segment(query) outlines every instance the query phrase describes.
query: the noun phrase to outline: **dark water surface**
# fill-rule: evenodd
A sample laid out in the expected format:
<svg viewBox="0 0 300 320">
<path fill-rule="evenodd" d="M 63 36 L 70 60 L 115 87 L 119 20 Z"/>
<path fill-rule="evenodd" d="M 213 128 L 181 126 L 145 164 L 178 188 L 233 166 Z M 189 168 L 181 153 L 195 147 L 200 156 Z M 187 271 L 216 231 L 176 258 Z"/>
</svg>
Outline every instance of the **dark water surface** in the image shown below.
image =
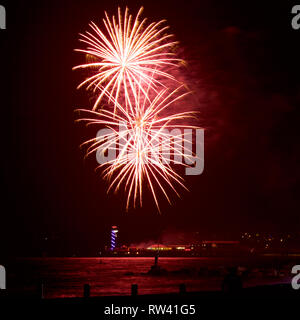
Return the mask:
<svg viewBox="0 0 300 320">
<path fill-rule="evenodd" d="M 45 298 L 83 296 L 83 284 L 91 284 L 91 296 L 116 295 L 130 295 L 131 284 L 138 284 L 140 294 L 149 294 L 178 292 L 178 288 L 181 283 L 186 284 L 187 291 L 220 290 L 226 267 L 232 264 L 241 265 L 231 259 L 219 258 L 159 258 L 159 265 L 168 271 L 166 275 L 152 276 L 147 273 L 155 260 L 149 257 L 127 258 L 118 257 L 112 258 L 41 258 L 19 259 L 7 268 L 8 277 L 7 282 L 8 289 L 26 292 L 31 292 L 37 288 L 38 283 L 43 283 Z M 291 281 L 288 269 L 274 276 L 272 270 L 254 269 L 244 280 L 244 285 L 249 286 L 261 284 L 271 284 Z"/>
</svg>

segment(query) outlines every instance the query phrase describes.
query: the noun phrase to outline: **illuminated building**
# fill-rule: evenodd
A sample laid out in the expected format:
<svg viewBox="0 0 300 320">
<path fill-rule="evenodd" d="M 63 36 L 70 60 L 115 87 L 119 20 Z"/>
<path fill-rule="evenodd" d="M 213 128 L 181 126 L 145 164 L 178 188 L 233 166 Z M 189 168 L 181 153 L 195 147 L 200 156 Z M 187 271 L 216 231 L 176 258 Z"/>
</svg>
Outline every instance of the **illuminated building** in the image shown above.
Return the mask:
<svg viewBox="0 0 300 320">
<path fill-rule="evenodd" d="M 163 245 L 161 244 L 154 244 L 146 248 L 148 250 L 172 250 L 172 247 Z"/>
</svg>

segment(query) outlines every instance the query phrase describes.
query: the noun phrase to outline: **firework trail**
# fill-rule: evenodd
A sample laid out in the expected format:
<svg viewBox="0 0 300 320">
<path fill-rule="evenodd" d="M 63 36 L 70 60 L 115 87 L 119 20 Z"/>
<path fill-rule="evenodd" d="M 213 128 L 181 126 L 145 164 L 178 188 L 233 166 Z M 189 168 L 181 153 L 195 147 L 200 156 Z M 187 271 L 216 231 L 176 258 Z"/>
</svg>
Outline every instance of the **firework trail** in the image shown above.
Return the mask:
<svg viewBox="0 0 300 320">
<path fill-rule="evenodd" d="M 183 178 L 176 173 L 169 164 L 170 155 L 178 155 L 183 159 L 192 157 L 192 155 L 185 155 L 182 149 L 182 144 L 176 141 L 184 141 L 183 134 L 172 135 L 167 129 L 176 127 L 187 128 L 197 128 L 193 126 L 175 124 L 179 120 L 190 118 L 195 116 L 195 112 L 190 111 L 168 115 L 164 115 L 165 111 L 168 107 L 188 94 L 189 92 L 180 93 L 182 87 L 179 87 L 172 91 L 165 89 L 161 90 L 155 98 L 149 102 L 148 98 L 139 92 L 137 98 L 137 104 L 131 107 L 131 111 L 127 111 L 119 103 L 115 103 L 118 110 L 117 115 L 111 111 L 103 109 L 99 112 L 87 110 L 79 110 L 88 113 L 89 117 L 80 119 L 77 121 L 86 121 L 88 125 L 92 124 L 111 128 L 111 133 L 96 137 L 83 143 L 83 145 L 88 145 L 86 156 L 100 149 L 103 153 L 109 149 L 118 150 L 118 154 L 116 158 L 98 167 L 107 166 L 103 172 L 105 178 L 109 180 L 110 184 L 108 190 L 114 189 L 116 191 L 124 184 L 126 193 L 128 192 L 126 209 L 128 210 L 131 199 L 135 208 L 138 198 L 142 207 L 142 190 L 143 181 L 146 180 L 149 185 L 158 210 L 160 211 L 157 195 L 156 188 L 162 191 L 167 200 L 171 203 L 170 198 L 167 193 L 166 186 L 169 186 L 179 197 L 179 195 L 173 184 L 176 184 L 186 189 L 183 183 Z M 181 161 L 174 160 L 174 163 L 183 165 Z M 124 129 L 120 131 L 120 122 Z M 119 144 L 119 148 L 115 147 Z"/>
<path fill-rule="evenodd" d="M 171 66 L 176 67 L 181 60 L 176 58 L 171 49 L 178 43 L 176 41 L 172 41 L 173 35 L 165 33 L 169 27 L 163 26 L 164 20 L 146 25 L 146 19 L 139 21 L 143 8 L 141 7 L 135 19 L 129 14 L 129 10 L 126 8 L 123 18 L 120 8 L 118 8 L 118 19 L 113 16 L 111 20 L 106 13 L 103 20 L 106 33 L 102 32 L 96 24 L 92 22 L 90 24 L 92 31 L 81 35 L 80 41 L 88 46 L 84 49 L 77 49 L 75 50 L 86 54 L 91 62 L 74 67 L 73 69 L 88 69 L 93 71 L 91 76 L 87 77 L 78 87 L 79 88 L 84 86 L 88 89 L 92 89 L 97 96 L 96 102 L 94 103 L 93 110 L 96 110 L 102 98 L 106 96 L 110 97 L 108 102 L 114 101 L 115 108 L 114 113 L 116 112 L 116 104 L 120 101 L 120 96 L 124 96 L 127 100 L 131 94 L 137 99 L 137 91 L 140 90 L 147 96 L 145 89 L 149 87 L 154 90 L 164 85 L 161 80 L 162 78 L 175 81 L 175 77 L 164 69 Z"/>
</svg>

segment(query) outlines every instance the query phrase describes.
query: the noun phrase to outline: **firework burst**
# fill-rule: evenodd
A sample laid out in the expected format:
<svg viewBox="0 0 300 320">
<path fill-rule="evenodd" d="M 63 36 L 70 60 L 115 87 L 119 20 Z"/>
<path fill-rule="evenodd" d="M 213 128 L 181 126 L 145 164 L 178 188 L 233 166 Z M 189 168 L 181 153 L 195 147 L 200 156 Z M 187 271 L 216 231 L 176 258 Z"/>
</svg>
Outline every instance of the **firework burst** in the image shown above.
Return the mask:
<svg viewBox="0 0 300 320">
<path fill-rule="evenodd" d="M 170 204 L 169 188 L 179 196 L 177 188 L 181 187 L 185 189 L 184 180 L 174 169 L 170 162 L 170 157 L 174 158 L 173 163 L 183 165 L 193 162 L 190 158 L 195 156 L 190 152 L 185 153 L 182 146 L 186 139 L 181 130 L 187 128 L 193 129 L 198 127 L 182 124 L 183 120 L 196 116 L 194 112 L 171 112 L 184 97 L 190 93 L 184 84 L 179 84 L 172 73 L 173 67 L 178 67 L 180 61 L 171 50 L 178 43 L 172 40 L 173 36 L 167 33 L 168 26 L 163 26 L 164 20 L 146 25 L 146 19 L 140 19 L 142 7 L 135 18 L 130 15 L 127 7 L 123 16 L 119 7 L 117 18 L 114 16 L 110 19 L 106 13 L 103 20 L 105 28 L 102 32 L 93 21 L 90 25 L 92 31 L 81 35 L 80 41 L 86 44 L 86 48 L 76 50 L 86 54 L 88 62 L 73 68 L 89 70 L 89 76 L 78 86 L 92 89 L 96 99 L 92 110 L 79 109 L 88 116 L 77 120 L 84 121 L 88 125 L 94 125 L 107 130 L 96 137 L 83 143 L 87 148 L 86 156 L 100 152 L 103 156 L 105 152 L 114 151 L 116 156 L 97 167 L 103 169 L 103 177 L 109 181 L 108 191 L 112 190 L 116 192 L 122 187 L 127 195 L 127 210 L 132 202 L 134 207 L 139 203 L 142 207 L 143 185 L 148 184 L 159 212 L 158 192 L 162 193 Z M 106 101 L 98 108 L 104 97 Z M 182 128 L 174 133 L 173 128 Z"/>
<path fill-rule="evenodd" d="M 179 197 L 179 194 L 173 185 L 178 185 L 186 189 L 183 178 L 174 171 L 169 162 L 171 156 L 176 154 L 183 158 L 188 158 L 193 156 L 184 154 L 181 144 L 176 141 L 185 141 L 182 133 L 175 135 L 170 133 L 169 129 L 174 128 L 177 121 L 196 116 L 194 112 L 185 112 L 165 115 L 165 111 L 168 107 L 188 94 L 189 92 L 180 93 L 183 87 L 179 87 L 172 91 L 165 89 L 161 90 L 155 98 L 149 101 L 147 97 L 139 92 L 137 96 L 136 103 L 129 112 L 117 102 L 115 104 L 118 110 L 118 114 L 108 110 L 102 109 L 101 111 L 79 110 L 83 112 L 88 113 L 89 117 L 83 118 L 77 121 L 86 121 L 88 125 L 93 124 L 101 127 L 105 126 L 111 129 L 111 133 L 105 133 L 93 139 L 87 141 L 82 145 L 88 145 L 86 156 L 99 150 L 103 153 L 110 149 L 118 152 L 118 155 L 113 159 L 99 166 L 98 168 L 105 166 L 103 173 L 105 178 L 109 180 L 109 186 L 108 191 L 112 190 L 117 191 L 123 185 L 127 195 L 127 203 L 126 207 L 128 210 L 131 199 L 134 207 L 138 201 L 142 207 L 143 181 L 147 181 L 158 209 L 160 211 L 157 195 L 157 188 L 162 191 L 167 200 L 171 203 L 170 198 L 167 193 L 167 187 L 171 188 Z M 197 128 L 193 126 L 176 124 L 176 128 Z M 183 165 L 183 163 L 175 160 L 172 162 Z M 123 128 L 119 130 L 121 123 Z"/>
<path fill-rule="evenodd" d="M 163 26 L 164 20 L 146 25 L 146 19 L 140 19 L 143 8 L 140 9 L 134 20 L 126 7 L 123 17 L 119 7 L 117 19 L 114 15 L 110 20 L 106 12 L 104 21 L 105 31 L 101 31 L 99 27 L 93 22 L 90 23 L 91 31 L 81 35 L 80 41 L 86 44 L 87 48 L 75 50 L 86 54 L 90 62 L 77 66 L 73 69 L 88 69 L 92 71 L 92 75 L 87 77 L 78 87 L 79 88 L 84 86 L 88 89 L 92 89 L 97 98 L 92 110 L 96 110 L 100 102 L 103 97 L 108 97 L 109 102 L 114 101 L 114 114 L 117 109 L 117 103 L 120 102 L 120 96 L 130 99 L 131 94 L 137 100 L 137 92 L 142 91 L 147 98 L 145 89 L 150 86 L 152 90 L 157 91 L 163 84 L 161 79 L 165 79 L 176 81 L 175 77 L 167 71 L 169 67 L 177 67 L 181 60 L 176 58 L 171 49 L 178 43 L 176 41 L 172 41 L 173 35 L 165 33 L 169 27 Z"/>
</svg>

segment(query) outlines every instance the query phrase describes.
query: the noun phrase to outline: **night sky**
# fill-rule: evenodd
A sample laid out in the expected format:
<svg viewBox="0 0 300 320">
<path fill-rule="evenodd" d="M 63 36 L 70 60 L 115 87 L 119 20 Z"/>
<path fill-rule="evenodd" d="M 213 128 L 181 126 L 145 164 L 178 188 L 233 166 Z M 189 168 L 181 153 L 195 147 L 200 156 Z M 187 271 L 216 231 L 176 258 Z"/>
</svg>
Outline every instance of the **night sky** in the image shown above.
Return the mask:
<svg viewBox="0 0 300 320">
<path fill-rule="evenodd" d="M 298 139 L 300 91 L 299 68 L 300 46 L 300 30 L 293 30 L 291 24 L 293 3 L 287 1 L 265 4 L 261 1 L 111 1 L 53 1 L 1 1 L 7 12 L 7 30 L 0 30 L 1 84 L 1 182 L 3 188 L 1 194 L 1 252 L 12 256 L 38 254 L 44 250 L 42 238 L 49 237 L 55 254 L 72 254 L 93 255 L 107 243 L 111 224 L 119 225 L 122 242 L 129 244 L 159 238 L 162 234 L 197 231 L 204 238 L 236 239 L 241 231 L 295 232 L 300 228 L 299 205 L 296 189 L 299 178 L 299 146 Z M 83 62 L 83 56 L 72 49 L 79 47 L 78 33 L 86 31 L 91 20 L 101 26 L 105 9 L 110 15 L 115 14 L 119 4 L 124 9 L 126 4 L 134 15 L 142 4 L 145 9 L 143 15 L 151 21 L 157 21 L 165 18 L 180 44 L 179 55 L 187 61 L 184 71 L 195 93 L 201 124 L 205 129 L 205 168 L 202 175 L 185 177 L 191 192 L 181 192 L 181 199 L 174 197 L 172 207 L 163 201 L 161 215 L 159 215 L 151 198 L 145 199 L 144 208 L 125 212 L 124 194 L 106 194 L 107 185 L 94 170 L 97 164 L 94 156 L 84 161 L 84 153 L 78 146 L 86 139 L 94 136 L 96 131 L 75 123 L 76 115 L 73 111 L 79 106 L 91 107 L 92 103 L 85 90 L 75 90 L 84 76 L 79 71 L 72 71 L 72 67 Z"/>
</svg>

